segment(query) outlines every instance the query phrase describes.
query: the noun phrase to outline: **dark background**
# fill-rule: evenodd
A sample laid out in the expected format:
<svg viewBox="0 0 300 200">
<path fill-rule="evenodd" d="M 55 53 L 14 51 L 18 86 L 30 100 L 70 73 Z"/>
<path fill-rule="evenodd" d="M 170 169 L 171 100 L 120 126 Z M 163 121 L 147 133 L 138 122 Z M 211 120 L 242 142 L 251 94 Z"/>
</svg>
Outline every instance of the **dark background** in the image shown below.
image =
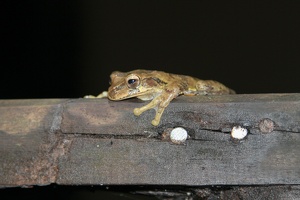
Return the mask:
<svg viewBox="0 0 300 200">
<path fill-rule="evenodd" d="M 299 92 L 300 39 L 300 9 L 298 1 L 238 1 L 234 2 L 222 1 L 218 2 L 214 1 L 170 0 L 149 1 L 115 0 L 73 1 L 50 0 L 40 1 L 1 1 L 0 5 L 2 9 L 1 44 L 2 53 L 1 66 L 1 89 L 0 98 L 74 98 L 81 97 L 87 94 L 97 94 L 108 88 L 109 75 L 113 70 L 127 71 L 139 68 L 163 70 L 169 72 L 190 75 L 203 79 L 215 79 L 234 89 L 239 93 L 272 93 Z"/>
<path fill-rule="evenodd" d="M 239 93 L 288 93 L 300 91 L 299 70 L 300 58 L 300 5 L 299 1 L 227 1 L 157 0 L 146 1 L 140 0 L 96 0 L 92 1 L 78 0 L 66 1 L 58 0 L 20 1 L 0 1 L 1 17 L 1 56 L 0 99 L 27 98 L 77 98 L 89 94 L 97 94 L 107 89 L 110 72 L 116 70 L 127 71 L 139 68 L 163 70 L 169 72 L 190 75 L 203 79 L 215 79 L 234 89 Z M 44 198 L 54 191 L 60 196 L 64 186 L 57 190 L 55 185 L 31 190 L 25 189 L 8 189 L 4 191 L 8 197 L 24 195 L 28 193 L 34 195 L 41 194 Z M 81 188 L 76 187 L 67 191 L 73 194 Z"/>
</svg>

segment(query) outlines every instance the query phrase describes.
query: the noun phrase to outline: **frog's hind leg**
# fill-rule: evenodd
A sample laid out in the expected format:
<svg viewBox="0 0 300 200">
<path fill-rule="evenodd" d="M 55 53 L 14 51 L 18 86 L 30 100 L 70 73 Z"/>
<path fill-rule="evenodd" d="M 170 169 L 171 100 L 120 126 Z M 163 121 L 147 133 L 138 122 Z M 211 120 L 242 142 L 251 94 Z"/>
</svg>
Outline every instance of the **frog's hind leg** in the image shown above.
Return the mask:
<svg viewBox="0 0 300 200">
<path fill-rule="evenodd" d="M 108 92 L 107 91 L 103 91 L 103 92 L 96 96 L 90 95 L 85 95 L 84 98 L 104 98 L 108 97 Z"/>
<path fill-rule="evenodd" d="M 204 94 L 202 95 L 210 94 L 214 95 L 229 94 L 235 94 L 235 91 L 227 87 L 221 83 L 213 80 L 198 80 L 196 86 L 198 94 Z"/>
</svg>

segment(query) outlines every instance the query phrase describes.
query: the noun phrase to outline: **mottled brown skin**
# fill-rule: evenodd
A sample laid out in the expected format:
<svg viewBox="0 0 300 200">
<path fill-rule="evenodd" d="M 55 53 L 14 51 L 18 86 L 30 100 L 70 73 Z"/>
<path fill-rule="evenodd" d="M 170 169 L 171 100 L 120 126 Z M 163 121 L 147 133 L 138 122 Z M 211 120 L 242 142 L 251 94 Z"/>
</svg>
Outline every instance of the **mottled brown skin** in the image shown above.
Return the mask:
<svg viewBox="0 0 300 200">
<path fill-rule="evenodd" d="M 235 92 L 217 81 L 209 80 L 202 80 L 189 76 L 166 73 L 161 71 L 139 70 L 136 70 L 125 73 L 116 71 L 111 74 L 111 85 L 108 90 L 108 99 L 116 101 L 136 97 L 142 100 L 152 100 L 150 103 L 142 107 L 134 109 L 134 114 L 138 116 L 148 110 L 154 108 L 156 111 L 156 115 L 152 122 L 152 125 L 157 126 L 164 110 L 174 98 L 180 95 L 187 95 L 191 96 L 196 95 L 211 95 L 234 94 Z"/>
</svg>

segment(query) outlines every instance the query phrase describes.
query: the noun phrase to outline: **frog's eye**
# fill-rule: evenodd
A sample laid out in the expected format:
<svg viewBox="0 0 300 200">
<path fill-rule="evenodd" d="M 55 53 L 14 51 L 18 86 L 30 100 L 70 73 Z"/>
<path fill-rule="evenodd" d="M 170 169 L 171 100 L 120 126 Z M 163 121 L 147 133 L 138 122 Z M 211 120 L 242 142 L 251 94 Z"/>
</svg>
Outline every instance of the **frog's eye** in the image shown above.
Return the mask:
<svg viewBox="0 0 300 200">
<path fill-rule="evenodd" d="M 129 79 L 128 82 L 129 86 L 130 85 L 134 84 L 137 80 L 135 79 Z"/>
<path fill-rule="evenodd" d="M 129 75 L 126 80 L 127 84 L 128 87 L 132 89 L 134 89 L 140 84 L 140 80 L 138 76 L 131 74 L 133 75 Z"/>
</svg>

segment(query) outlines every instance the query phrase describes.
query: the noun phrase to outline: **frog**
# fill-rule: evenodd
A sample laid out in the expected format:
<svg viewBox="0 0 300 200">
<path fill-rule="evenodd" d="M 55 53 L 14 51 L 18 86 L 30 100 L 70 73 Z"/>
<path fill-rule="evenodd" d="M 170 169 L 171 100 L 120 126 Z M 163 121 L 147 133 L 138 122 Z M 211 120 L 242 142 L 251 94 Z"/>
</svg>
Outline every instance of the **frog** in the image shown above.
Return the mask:
<svg viewBox="0 0 300 200">
<path fill-rule="evenodd" d="M 139 108 L 134 108 L 133 112 L 135 116 L 139 116 L 146 111 L 151 109 L 155 109 L 156 113 L 154 118 L 151 122 L 153 126 L 158 126 L 161 120 L 162 114 L 171 101 L 177 97 L 182 95 L 186 96 L 205 95 L 214 95 L 235 94 L 235 91 L 227 87 L 218 81 L 212 80 L 203 80 L 191 76 L 168 73 L 163 71 L 151 70 L 138 69 L 133 71 L 125 72 L 115 71 L 110 74 L 110 85 L 107 92 L 106 91 L 97 96 L 86 96 L 86 98 L 101 98 L 106 97 L 110 100 L 117 101 L 133 98 L 137 98 L 146 101 L 150 101 L 149 103 Z"/>
</svg>

